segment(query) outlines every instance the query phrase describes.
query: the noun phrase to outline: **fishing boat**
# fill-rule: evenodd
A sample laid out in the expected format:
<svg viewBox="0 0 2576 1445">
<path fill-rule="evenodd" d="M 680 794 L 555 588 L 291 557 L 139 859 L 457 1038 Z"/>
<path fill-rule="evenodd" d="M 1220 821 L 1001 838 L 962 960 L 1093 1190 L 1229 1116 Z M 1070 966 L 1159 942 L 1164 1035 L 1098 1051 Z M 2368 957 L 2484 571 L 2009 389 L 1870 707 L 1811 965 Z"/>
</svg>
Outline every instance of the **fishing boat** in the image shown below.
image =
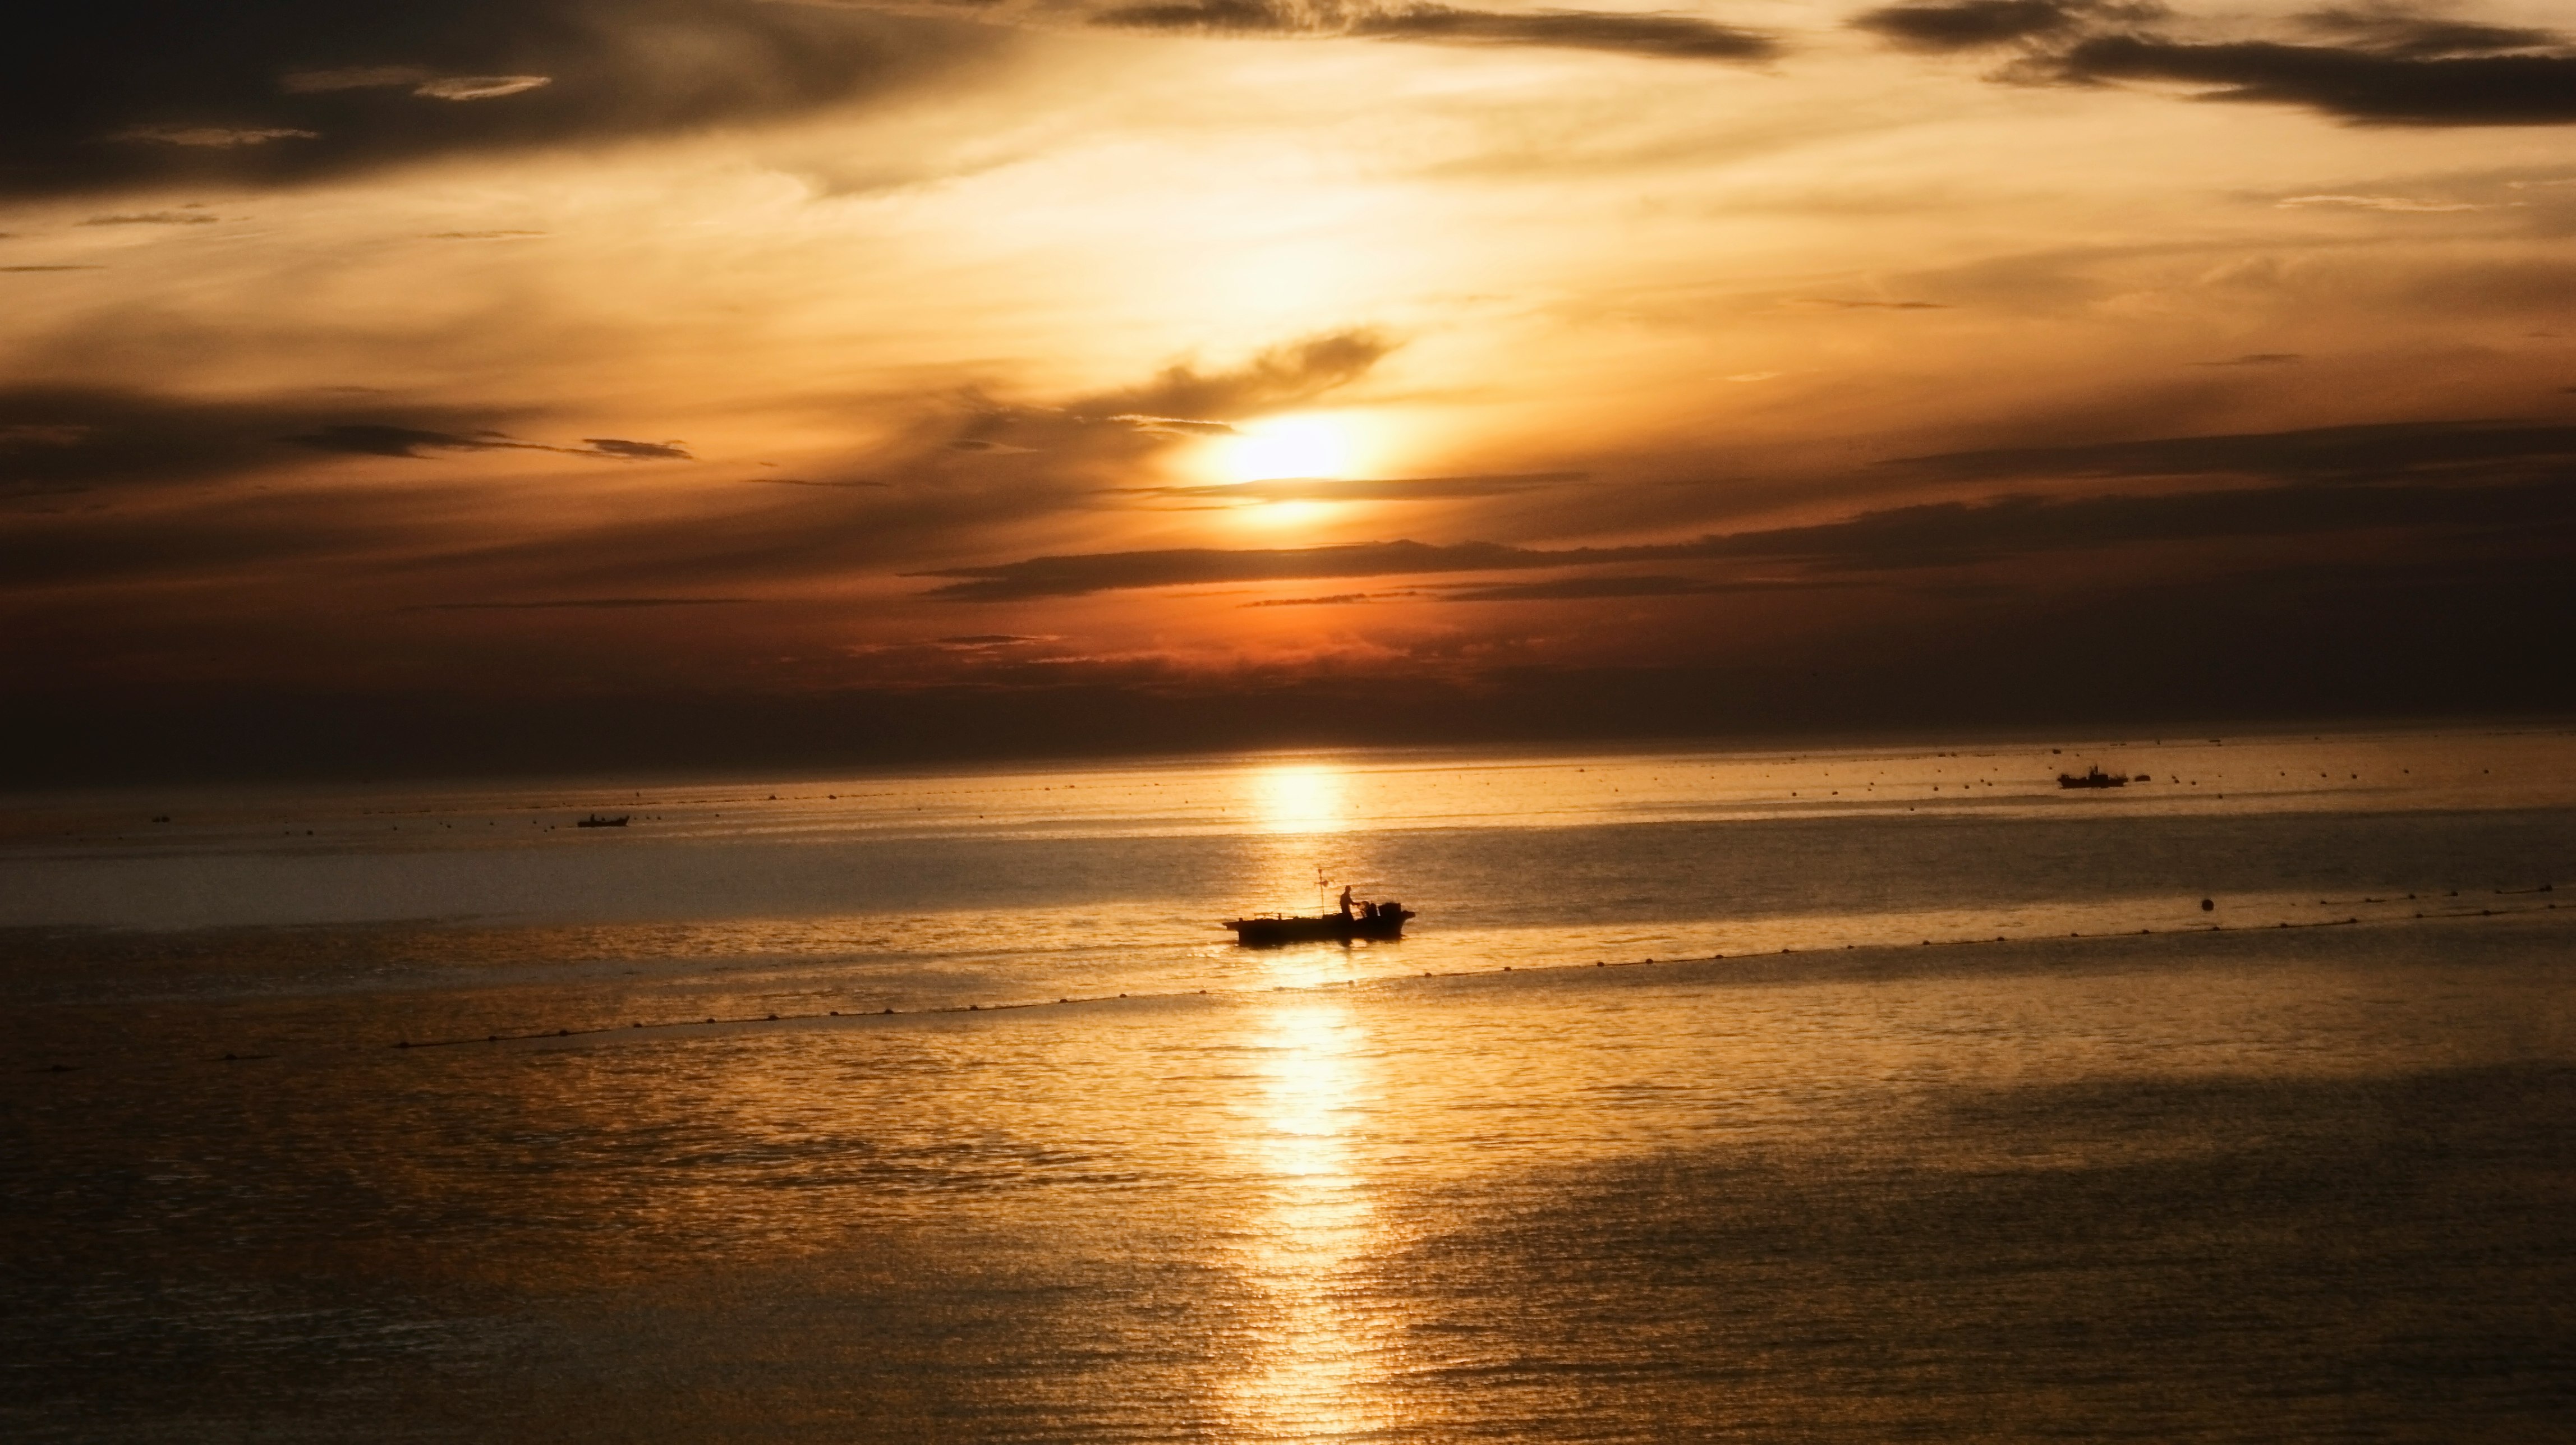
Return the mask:
<svg viewBox="0 0 2576 1445">
<path fill-rule="evenodd" d="M 2090 767 L 2087 773 L 2080 776 L 2067 773 L 2059 774 L 2057 780 L 2060 787 L 2066 789 L 2095 789 L 2124 787 L 2129 780 L 2125 775 L 2105 773 L 2097 764 Z"/>
<path fill-rule="evenodd" d="M 581 828 L 628 827 L 631 815 L 606 816 L 594 813 L 577 821 L 576 826 Z"/>
<path fill-rule="evenodd" d="M 1347 944 L 1356 940 L 1389 941 L 1400 939 L 1405 922 L 1417 915 L 1394 900 L 1379 902 L 1354 900 L 1350 888 L 1343 889 L 1337 911 L 1311 916 L 1269 914 L 1226 920 L 1223 925 L 1234 932 L 1239 945 L 1265 947 L 1297 942 L 1335 941 Z"/>
</svg>

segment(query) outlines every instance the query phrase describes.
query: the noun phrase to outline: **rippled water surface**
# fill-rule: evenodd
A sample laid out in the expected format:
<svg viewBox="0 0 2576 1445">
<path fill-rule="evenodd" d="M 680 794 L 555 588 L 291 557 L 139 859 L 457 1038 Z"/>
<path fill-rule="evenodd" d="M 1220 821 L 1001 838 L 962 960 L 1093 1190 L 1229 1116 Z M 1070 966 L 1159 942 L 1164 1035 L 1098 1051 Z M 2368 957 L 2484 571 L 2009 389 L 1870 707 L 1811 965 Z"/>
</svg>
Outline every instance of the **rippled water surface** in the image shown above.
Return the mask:
<svg viewBox="0 0 2576 1445">
<path fill-rule="evenodd" d="M 969 775 L 20 799 L 0 840 L 0 1143 L 0 1428 L 21 1439 L 1243 1440 L 2564 1439 L 2576 1428 L 2576 1148 L 2576 738 L 2523 730 L 1721 755 L 1331 755 Z M 1318 874 L 1420 911 L 1402 943 L 1247 951 L 1215 924 L 1239 911 L 1314 908 Z M 2097 762 L 2136 781 L 2080 793 L 2054 783 Z"/>
</svg>

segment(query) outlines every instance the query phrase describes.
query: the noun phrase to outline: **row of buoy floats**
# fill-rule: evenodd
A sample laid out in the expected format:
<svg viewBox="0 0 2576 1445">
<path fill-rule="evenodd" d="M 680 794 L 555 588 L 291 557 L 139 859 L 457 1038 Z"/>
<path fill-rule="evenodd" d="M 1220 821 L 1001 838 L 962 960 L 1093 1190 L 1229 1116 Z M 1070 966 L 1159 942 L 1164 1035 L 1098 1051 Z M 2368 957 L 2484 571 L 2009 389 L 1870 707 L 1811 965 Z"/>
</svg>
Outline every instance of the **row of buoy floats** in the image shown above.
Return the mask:
<svg viewBox="0 0 2576 1445">
<path fill-rule="evenodd" d="M 755 1016 L 726 1019 L 715 1016 L 659 1023 L 631 1022 L 622 1029 L 612 1026 L 510 1035 L 492 1034 L 481 1037 L 416 1042 L 398 1040 L 393 1047 L 402 1049 L 500 1043 L 609 1034 L 637 1030 L 779 1022 L 798 1022 L 828 1019 L 1010 1011 L 1051 1006 L 1042 999 L 1014 1003 L 949 1005 L 907 1010 L 885 1007 L 871 1011 L 829 1010 L 819 1013 Z M 2303 923 L 2280 921 L 2268 926 L 2210 924 L 2165 932 L 2198 934 L 2355 926 L 2364 921 L 2357 916 Z M 1728 955 L 1721 952 L 1699 957 L 1660 960 L 1654 957 L 1619 961 L 1595 960 L 1588 965 L 1564 964 L 1517 967 L 1520 972 L 1568 971 L 1583 967 L 1601 968 L 1653 966 L 1663 962 L 1723 961 Z M 2412 919 L 2457 919 L 2556 910 L 2554 902 L 2535 908 L 2482 909 L 2433 914 L 2417 911 Z M 1990 937 L 1920 940 L 1918 947 L 1965 946 L 2016 942 L 2004 934 Z M 1421 972 L 1421 978 L 1462 978 L 1516 972 L 1514 964 L 1495 968 Z M 1899 947 L 1903 945 L 1845 943 L 1839 949 L 1783 947 L 1766 956 L 1813 952 L 1853 951 L 1863 947 Z M 2095 933 L 2069 932 L 2067 939 L 2104 939 L 2154 935 L 2154 928 L 2139 928 L 2134 934 L 2125 931 Z M 1128 993 L 1060 998 L 1053 1001 L 1053 1006 L 1110 1002 L 1130 998 Z M 1274 984 L 1266 991 L 1279 992 L 1357 986 L 1357 978 L 1303 986 Z M 2549 884 L 2536 889 L 2496 890 L 2497 894 L 2550 892 Z M 1203 988 L 1187 992 L 1146 997 L 1205 996 L 1211 991 Z M 2214 900 L 2202 899 L 2203 911 L 2214 909 Z M 1766 954 L 1737 954 L 1738 958 L 1762 957 Z M 1260 990 L 1244 989 L 1227 992 L 1249 994 Z M 2035 935 L 2018 941 L 2044 941 Z"/>
<path fill-rule="evenodd" d="M 827 1010 L 819 1013 L 718 1016 L 546 1030 L 426 1040 L 398 1039 L 388 1046 L 398 1050 L 431 1049 L 610 1035 L 637 1031 L 833 1019 L 999 1012 L 1129 999 L 1127 992 L 1114 995 L 1062 996 L 1053 1001 L 1031 1000 L 1012 1003 L 948 1005 L 906 1010 L 888 1006 L 873 1010 Z M 1591 961 L 1587 964 L 1562 964 L 1421 972 L 1420 978 L 1464 978 L 1516 972 L 1541 972 L 1653 966 L 1663 963 L 1722 961 L 1730 956 L 1722 952 L 1688 958 Z M 2165 932 L 2195 934 L 2357 926 L 2364 920 L 2354 915 L 2302 923 L 2279 921 L 2269 924 L 2224 925 L 2216 923 Z M 2537 906 L 2465 909 L 2448 912 L 2415 911 L 2411 920 L 2447 920 L 2494 917 L 2557 910 L 2554 901 Z M 1920 941 L 1916 947 L 1966 946 L 2046 940 L 2035 934 L 2016 940 L 2005 935 Z M 1838 947 L 1800 949 L 1791 945 L 1760 953 L 1739 953 L 1739 959 L 1821 952 L 1853 951 L 1863 947 L 1894 948 L 1904 945 L 1846 943 Z M 2090 933 L 2071 931 L 2065 938 L 2102 940 L 2155 934 L 2151 927 L 2134 931 Z M 1274 985 L 1267 991 L 1278 992 L 1356 986 L 1359 979 L 1347 979 L 1312 985 Z M 250 1062 L 277 1058 L 277 1054 L 226 1052 L 217 1062 Z M 2534 888 L 2494 891 L 2497 896 L 2519 896 L 2553 892 L 2552 884 Z M 33 1068 L 28 1072 L 61 1073 L 74 1071 L 78 1066 L 58 1062 Z M 1149 997 L 1206 996 L 1212 991 L 1204 989 Z M 2213 900 L 2203 899 L 2204 911 L 2214 908 Z M 1250 995 L 1258 990 L 1244 989 L 1227 991 Z M 2370 904 L 2397 900 L 2363 899 Z"/>
</svg>

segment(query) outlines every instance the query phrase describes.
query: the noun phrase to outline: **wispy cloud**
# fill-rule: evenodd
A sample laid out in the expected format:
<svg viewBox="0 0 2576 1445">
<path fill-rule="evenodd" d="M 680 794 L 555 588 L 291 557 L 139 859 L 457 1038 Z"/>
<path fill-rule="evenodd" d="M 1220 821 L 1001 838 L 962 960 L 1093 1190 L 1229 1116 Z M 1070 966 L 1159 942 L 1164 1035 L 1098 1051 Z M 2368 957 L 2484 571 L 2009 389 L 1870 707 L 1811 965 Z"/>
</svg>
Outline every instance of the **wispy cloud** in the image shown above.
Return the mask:
<svg viewBox="0 0 2576 1445">
<path fill-rule="evenodd" d="M 1224 484 L 1133 489 L 1144 495 L 1270 503 L 1299 501 L 1364 502 L 1447 500 L 1496 496 L 1583 480 L 1582 472 L 1540 473 L 1387 479 L 1292 478 Z"/>
<path fill-rule="evenodd" d="M 585 438 L 582 447 L 567 447 L 528 441 L 491 431 L 462 434 L 379 423 L 337 423 L 283 439 L 316 450 L 388 457 L 419 458 L 440 451 L 529 450 L 621 460 L 691 460 L 691 454 L 677 442 L 653 443 L 611 438 Z"/>
<path fill-rule="evenodd" d="M 122 128 L 107 135 L 110 141 L 149 142 L 194 149 L 226 150 L 263 145 L 282 140 L 312 140 L 320 138 L 321 132 L 295 127 L 241 127 L 176 124 L 141 124 Z"/>
<path fill-rule="evenodd" d="M 2231 476 L 2255 485 L 2176 493 L 2058 497 L 2013 493 L 1985 502 L 1907 506 L 1869 512 L 1844 521 L 1616 547 L 1544 548 L 1481 542 L 1431 544 L 1407 540 L 1295 549 L 1175 549 L 1052 556 L 913 574 L 946 580 L 926 595 L 954 602 L 1021 601 L 1119 590 L 1310 579 L 1587 568 L 1673 562 L 1794 561 L 1819 573 L 1936 566 L 2132 542 L 2334 533 L 2373 528 L 2481 528 L 2538 522 L 2576 523 L 2576 489 L 2563 467 L 2576 453 L 2576 426 L 2465 422 L 2352 427 L 2281 433 L 2178 437 L 2143 442 L 1946 454 L 1888 462 L 1926 475 L 2000 483 L 2041 479 Z M 1735 577 L 1692 584 L 1780 587 L 1801 579 Z"/>
<path fill-rule="evenodd" d="M 172 225 L 191 225 L 214 224 L 219 218 L 206 212 L 195 210 L 164 210 L 150 212 L 110 214 L 91 217 L 77 223 L 84 226 Z"/>
<path fill-rule="evenodd" d="M 1838 310 L 1873 310 L 1918 311 L 1954 309 L 1950 304 L 1914 299 L 1880 299 L 1858 298 L 1802 297 L 1793 299 L 1789 304 L 1794 306 Z"/>
<path fill-rule="evenodd" d="M 1094 13 L 1091 24 L 1116 28 L 1216 35 L 1344 37 L 1470 45 L 1537 47 L 1596 51 L 1656 58 L 1748 62 L 1771 59 L 1780 52 L 1779 42 L 1768 34 L 1682 15 L 1582 10 L 1490 11 L 1430 3 L 1375 5 L 1343 3 L 1289 3 L 1285 0 L 1187 0 L 1183 3 L 1123 5 Z"/>
<path fill-rule="evenodd" d="M 2489 208 L 2474 203 L 2430 201 L 2401 196 L 2357 194 L 2309 194 L 2282 198 L 2275 205 L 2284 208 L 2340 208 L 2403 213 L 2442 213 L 2477 211 Z"/>
<path fill-rule="evenodd" d="M 425 81 L 413 89 L 415 95 L 455 102 L 483 100 L 516 95 L 551 84 L 552 77 L 540 75 L 501 75 L 497 76 L 460 76 L 440 77 Z"/>
</svg>

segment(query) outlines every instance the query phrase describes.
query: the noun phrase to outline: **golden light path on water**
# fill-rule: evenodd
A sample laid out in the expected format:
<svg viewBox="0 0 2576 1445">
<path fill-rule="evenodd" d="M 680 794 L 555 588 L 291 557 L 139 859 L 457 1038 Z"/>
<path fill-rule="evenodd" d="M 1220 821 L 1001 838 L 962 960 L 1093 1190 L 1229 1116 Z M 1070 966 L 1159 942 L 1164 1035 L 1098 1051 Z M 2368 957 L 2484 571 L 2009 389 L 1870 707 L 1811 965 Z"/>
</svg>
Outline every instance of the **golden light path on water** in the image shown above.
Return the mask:
<svg viewBox="0 0 2576 1445">
<path fill-rule="evenodd" d="M 1235 1438 L 1336 1439 L 1382 1430 L 1394 1422 L 1370 1419 L 1361 1402 L 1382 1397 L 1372 1386 L 1381 1356 L 1367 1318 L 1354 1307 L 1347 1280 L 1370 1254 L 1377 1224 L 1368 1185 L 1354 1167 L 1351 1133 L 1375 1094 L 1366 1061 L 1368 1039 L 1346 1000 L 1330 997 L 1280 998 L 1261 1012 L 1251 1040 L 1257 1084 L 1241 1143 L 1259 1176 L 1261 1207 L 1247 1225 L 1241 1248 L 1243 1273 L 1266 1304 L 1250 1366 L 1234 1383 L 1228 1403 Z"/>
<path fill-rule="evenodd" d="M 1314 990 L 1340 980 L 1348 966 L 1337 949 L 1289 948 L 1266 959 L 1265 974 L 1279 989 L 1247 1019 L 1254 1078 L 1239 1144 L 1261 1203 L 1243 1230 L 1241 1271 L 1267 1305 L 1249 1369 L 1235 1381 L 1227 1406 L 1238 1438 L 1342 1439 L 1387 1427 L 1363 1413 L 1379 1356 L 1366 1319 L 1353 1309 L 1345 1281 L 1370 1254 L 1377 1223 L 1367 1183 L 1355 1166 L 1352 1134 L 1378 1090 L 1368 1071 L 1366 1028 L 1345 998 Z M 1332 836 L 1350 823 L 1347 780 L 1341 769 L 1325 762 L 1263 766 L 1249 779 L 1261 830 L 1277 840 L 1267 859 L 1261 887 L 1284 908 L 1303 909 L 1302 891 L 1329 868 Z"/>
</svg>

